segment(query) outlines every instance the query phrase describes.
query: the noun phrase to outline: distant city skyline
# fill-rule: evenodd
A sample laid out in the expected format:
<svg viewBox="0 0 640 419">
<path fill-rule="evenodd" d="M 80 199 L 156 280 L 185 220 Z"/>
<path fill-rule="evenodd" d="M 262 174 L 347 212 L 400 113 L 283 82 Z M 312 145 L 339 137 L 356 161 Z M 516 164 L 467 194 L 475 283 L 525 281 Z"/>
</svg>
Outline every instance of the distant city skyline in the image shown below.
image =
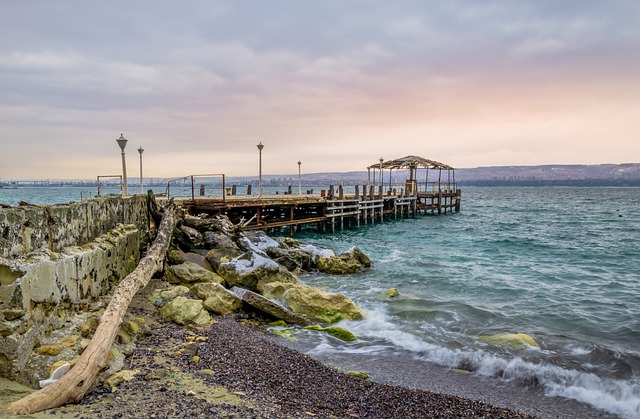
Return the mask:
<svg viewBox="0 0 640 419">
<path fill-rule="evenodd" d="M 129 178 L 138 176 L 138 147 L 144 147 L 144 177 L 170 177 L 202 173 L 224 173 L 230 176 L 252 176 L 258 172 L 258 142 L 263 143 L 263 174 L 297 173 L 299 160 L 302 173 L 359 171 L 378 161 L 414 154 L 462 168 L 511 165 L 627 163 L 640 162 L 640 3 L 633 1 L 506 2 L 502 1 L 391 2 L 375 1 L 191 1 L 120 1 L 96 3 L 36 0 L 28 2 L 3 2 L 0 6 L 0 179 L 92 179 L 97 175 L 121 173 L 120 150 L 115 140 L 122 134 L 129 140 L 126 150 Z"/>
</svg>

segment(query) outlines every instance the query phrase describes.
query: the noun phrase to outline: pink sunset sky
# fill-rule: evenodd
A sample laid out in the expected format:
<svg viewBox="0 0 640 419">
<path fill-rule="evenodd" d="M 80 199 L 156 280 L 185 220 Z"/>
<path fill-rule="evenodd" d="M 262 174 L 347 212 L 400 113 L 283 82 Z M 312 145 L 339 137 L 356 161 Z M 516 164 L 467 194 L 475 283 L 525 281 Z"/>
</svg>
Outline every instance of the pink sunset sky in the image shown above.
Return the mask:
<svg viewBox="0 0 640 419">
<path fill-rule="evenodd" d="M 4 1 L 0 6 L 0 179 L 84 179 L 120 172 L 120 151 L 115 140 L 122 132 L 129 141 L 126 160 L 135 172 L 138 166 L 137 147 L 144 147 L 145 177 L 173 177 L 203 173 L 225 173 L 231 176 L 249 176 L 257 172 L 259 142 L 263 142 L 263 174 L 297 174 L 299 159 L 304 173 L 363 170 L 381 157 L 391 159 L 413 154 L 444 162 L 458 168 L 501 165 L 640 163 L 640 2 L 631 1 L 343 1 L 96 1 Z"/>
</svg>

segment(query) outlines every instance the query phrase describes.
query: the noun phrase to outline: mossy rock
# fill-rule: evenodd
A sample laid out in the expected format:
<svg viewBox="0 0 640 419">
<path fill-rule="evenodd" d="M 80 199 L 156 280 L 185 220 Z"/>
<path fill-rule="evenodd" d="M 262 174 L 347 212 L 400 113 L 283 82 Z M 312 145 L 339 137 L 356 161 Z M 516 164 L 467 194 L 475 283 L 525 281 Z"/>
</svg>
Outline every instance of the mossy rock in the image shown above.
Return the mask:
<svg viewBox="0 0 640 419">
<path fill-rule="evenodd" d="M 306 316 L 319 322 L 326 323 L 335 323 L 343 319 L 350 320 L 359 320 L 365 317 L 365 312 L 350 299 L 342 294 L 334 293 L 328 293 L 313 287 L 303 285 L 290 288 L 283 297 L 290 309 L 295 313 Z"/>
<path fill-rule="evenodd" d="M 385 290 L 384 297 L 387 298 L 394 298 L 399 296 L 399 292 L 397 288 L 391 288 L 386 291 Z"/>
<path fill-rule="evenodd" d="M 539 344 L 529 335 L 522 333 L 514 333 L 516 334 L 504 333 L 506 334 L 489 335 L 479 336 L 480 340 L 494 346 L 499 347 L 516 350 L 525 349 L 529 347 L 539 348 Z"/>
<path fill-rule="evenodd" d="M 318 325 L 309 326 L 305 327 L 305 329 L 324 332 L 328 334 L 344 341 L 354 341 L 358 338 L 351 332 L 343 328 L 337 326 L 323 327 Z"/>
<path fill-rule="evenodd" d="M 369 375 L 365 373 L 360 371 L 348 370 L 343 372 L 346 374 L 357 378 L 366 379 L 364 380 L 369 379 Z"/>
<path fill-rule="evenodd" d="M 210 282 L 222 284 L 224 281 L 220 276 L 202 267 L 195 263 L 189 262 L 185 262 L 179 265 L 175 265 L 171 266 L 165 271 L 164 278 L 167 282 L 174 284 L 180 284 L 191 285 L 191 284 L 203 282 L 203 283 Z"/>
<path fill-rule="evenodd" d="M 56 356 L 60 354 L 65 348 L 65 346 L 61 344 L 56 344 L 58 345 L 43 345 L 35 349 L 35 352 L 40 355 L 49 356 Z"/>
<path fill-rule="evenodd" d="M 165 301 L 169 301 L 175 298 L 180 295 L 183 295 L 189 293 L 189 288 L 184 285 L 174 286 L 174 287 L 163 290 L 157 290 L 150 294 L 146 297 L 149 301 L 155 304 Z"/>
<path fill-rule="evenodd" d="M 207 325 L 213 323 L 211 318 L 207 311 L 203 306 L 203 302 L 200 300 L 195 300 L 180 296 L 179 296 L 165 304 L 159 311 L 158 313 L 161 317 L 169 319 L 181 325 L 189 325 L 193 324 L 200 325 Z"/>
</svg>

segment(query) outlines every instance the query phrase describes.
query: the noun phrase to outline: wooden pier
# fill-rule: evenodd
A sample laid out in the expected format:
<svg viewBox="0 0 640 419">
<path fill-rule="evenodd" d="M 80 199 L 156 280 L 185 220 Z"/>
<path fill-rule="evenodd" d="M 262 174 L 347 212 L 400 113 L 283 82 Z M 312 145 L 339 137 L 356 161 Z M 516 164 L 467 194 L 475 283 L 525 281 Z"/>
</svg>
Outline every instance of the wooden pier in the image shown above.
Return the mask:
<svg viewBox="0 0 640 419">
<path fill-rule="evenodd" d="M 413 156 L 408 156 L 402 159 L 380 162 L 368 167 L 369 173 L 367 182 L 347 187 L 331 186 L 314 195 L 311 190 L 304 194 L 293 195 L 290 187 L 284 194 L 256 196 L 251 194 L 251 185 L 247 191 L 247 195 L 238 195 L 236 186 L 227 189 L 224 175 L 201 175 L 206 176 L 220 176 L 222 180 L 221 195 L 207 195 L 204 185 L 198 186 L 197 176 L 190 176 L 191 196 L 174 198 L 179 202 L 193 215 L 205 215 L 226 214 L 234 224 L 240 224 L 244 230 L 289 228 L 291 234 L 306 225 L 315 225 L 318 231 L 325 232 L 411 217 L 421 214 L 443 214 L 461 211 L 461 192 L 452 176 L 454 169 L 444 164 Z M 391 171 L 409 168 L 409 178 L 399 182 L 392 182 Z M 418 168 L 426 171 L 424 183 L 417 180 Z M 438 181 L 429 180 L 429 170 L 435 170 L 438 176 Z M 385 182 L 385 168 L 388 172 L 389 181 Z M 441 177 L 444 170 L 447 180 Z"/>
</svg>

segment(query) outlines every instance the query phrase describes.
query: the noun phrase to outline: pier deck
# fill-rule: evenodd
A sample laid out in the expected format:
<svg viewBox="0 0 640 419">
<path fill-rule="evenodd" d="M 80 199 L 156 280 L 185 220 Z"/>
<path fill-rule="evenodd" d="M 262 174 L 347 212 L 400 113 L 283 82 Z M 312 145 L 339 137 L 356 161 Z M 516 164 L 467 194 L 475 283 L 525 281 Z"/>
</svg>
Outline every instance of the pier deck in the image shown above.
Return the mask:
<svg viewBox="0 0 640 419">
<path fill-rule="evenodd" d="M 416 216 L 418 214 L 441 214 L 460 210 L 461 190 L 454 192 L 443 192 L 438 194 L 418 193 L 411 195 L 374 195 L 365 197 L 352 195 L 333 196 L 311 195 L 264 195 L 260 197 L 254 196 L 203 196 L 182 198 L 178 197 L 173 198 L 193 215 L 205 214 L 209 215 L 222 214 L 227 215 L 234 224 L 242 224 L 244 230 L 269 229 L 288 227 L 293 231 L 300 229 L 302 225 L 316 224 L 319 231 L 325 232 L 391 220 Z"/>
</svg>

